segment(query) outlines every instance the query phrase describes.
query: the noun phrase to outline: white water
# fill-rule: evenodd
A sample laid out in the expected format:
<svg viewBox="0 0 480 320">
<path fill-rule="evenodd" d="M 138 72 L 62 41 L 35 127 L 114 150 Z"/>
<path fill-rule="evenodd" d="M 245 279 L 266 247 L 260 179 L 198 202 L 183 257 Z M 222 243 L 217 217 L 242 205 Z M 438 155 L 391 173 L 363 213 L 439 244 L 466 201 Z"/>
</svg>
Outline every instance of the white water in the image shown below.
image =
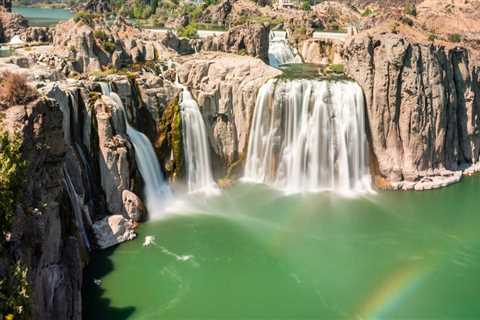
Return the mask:
<svg viewBox="0 0 480 320">
<path fill-rule="evenodd" d="M 172 194 L 168 185 L 164 180 L 162 171 L 152 145 L 148 138 L 142 133 L 131 127 L 127 119 L 126 111 L 120 97 L 114 92 L 112 92 L 110 86 L 106 83 L 100 83 L 104 95 L 108 96 L 112 99 L 122 112 L 125 118 L 126 130 L 132 144 L 135 150 L 135 156 L 138 167 L 145 184 L 145 191 L 146 206 L 151 218 L 158 218 L 163 211 L 168 201 L 172 198 Z"/>
<path fill-rule="evenodd" d="M 302 60 L 300 56 L 294 52 L 294 50 L 289 46 L 287 38 L 286 32 L 282 31 L 270 31 L 269 51 L 268 49 L 269 64 L 274 67 L 278 67 L 282 65 L 289 64 L 295 64 L 302 63 Z"/>
<path fill-rule="evenodd" d="M 371 192 L 371 178 L 369 174 L 367 144 L 365 129 L 363 93 L 361 89 L 356 83 L 348 81 L 324 81 L 299 79 L 295 80 L 270 80 L 260 90 L 257 98 L 253 121 L 250 133 L 244 180 L 259 183 L 266 183 L 291 193 L 304 192 L 333 191 L 346 195 Z"/>
<path fill-rule="evenodd" d="M 180 103 L 182 120 L 182 131 L 187 171 L 188 192 L 201 192 L 207 194 L 217 194 L 219 191 L 215 183 L 212 175 L 210 158 L 209 153 L 210 152 L 207 137 L 205 124 L 197 103 L 193 98 L 191 94 L 186 87 L 182 87 L 182 91 L 180 99 Z"/>
</svg>

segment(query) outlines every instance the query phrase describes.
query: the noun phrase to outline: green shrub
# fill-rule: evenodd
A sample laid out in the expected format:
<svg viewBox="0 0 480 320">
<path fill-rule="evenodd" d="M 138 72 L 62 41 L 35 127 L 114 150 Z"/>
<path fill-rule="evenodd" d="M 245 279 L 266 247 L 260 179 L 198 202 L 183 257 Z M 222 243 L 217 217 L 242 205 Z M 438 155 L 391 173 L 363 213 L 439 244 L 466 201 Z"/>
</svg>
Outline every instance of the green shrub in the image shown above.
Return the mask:
<svg viewBox="0 0 480 320">
<path fill-rule="evenodd" d="M 364 17 L 368 17 L 372 15 L 373 13 L 372 9 L 369 7 L 367 7 L 362 13 L 361 15 Z"/>
<path fill-rule="evenodd" d="M 98 40 L 102 41 L 106 41 L 108 39 L 108 35 L 105 32 L 105 31 L 97 29 L 94 33 L 94 37 Z"/>
<path fill-rule="evenodd" d="M 116 48 L 115 43 L 114 43 L 110 41 L 106 40 L 107 41 L 102 41 L 101 44 L 104 50 L 109 53 L 112 54 L 115 50 Z"/>
<path fill-rule="evenodd" d="M 311 9 L 311 5 L 309 0 L 304 0 L 302 5 L 302 9 L 305 11 L 310 11 Z"/>
<path fill-rule="evenodd" d="M 345 72 L 345 68 L 343 64 L 332 64 L 330 65 L 329 66 L 329 70 L 334 73 L 341 74 L 343 74 Z"/>
<path fill-rule="evenodd" d="M 28 282 L 28 269 L 19 262 L 9 266 L 8 271 L 9 276 L 5 279 L 0 279 L 0 316 L 5 317 L 1 319 L 28 319 L 29 317 L 30 306 L 29 301 L 30 293 L 31 289 Z"/>
<path fill-rule="evenodd" d="M 437 35 L 433 33 L 429 33 L 428 38 L 428 40 L 432 42 L 436 40 L 437 39 Z"/>
<path fill-rule="evenodd" d="M 194 23 L 192 23 L 188 25 L 187 26 L 178 28 L 177 31 L 177 36 L 185 38 L 191 38 L 189 39 L 198 38 L 198 32 L 197 25 Z"/>
<path fill-rule="evenodd" d="M 448 40 L 451 42 L 461 42 L 462 40 L 462 36 L 460 34 L 454 33 L 456 34 L 452 34 L 448 35 Z"/>
<path fill-rule="evenodd" d="M 407 25 L 412 26 L 413 26 L 414 23 L 412 19 L 406 16 L 402 16 L 401 18 L 401 22 Z"/>
<path fill-rule="evenodd" d="M 76 13 L 73 18 L 74 22 L 78 23 L 80 21 L 88 25 L 93 25 L 93 16 L 91 13 L 84 11 L 80 11 Z"/>
<path fill-rule="evenodd" d="M 414 3 L 407 3 L 404 7 L 404 13 L 408 15 L 415 16 L 417 15 L 416 6 Z"/>
<path fill-rule="evenodd" d="M 16 205 L 19 199 L 24 180 L 24 174 L 26 163 L 22 158 L 22 154 L 21 150 L 22 142 L 19 137 L 10 138 L 7 133 L 3 132 L 0 135 L 0 226 L 2 233 L 0 243 L 4 238 L 3 233 L 7 232 L 10 230 L 15 212 Z"/>
</svg>

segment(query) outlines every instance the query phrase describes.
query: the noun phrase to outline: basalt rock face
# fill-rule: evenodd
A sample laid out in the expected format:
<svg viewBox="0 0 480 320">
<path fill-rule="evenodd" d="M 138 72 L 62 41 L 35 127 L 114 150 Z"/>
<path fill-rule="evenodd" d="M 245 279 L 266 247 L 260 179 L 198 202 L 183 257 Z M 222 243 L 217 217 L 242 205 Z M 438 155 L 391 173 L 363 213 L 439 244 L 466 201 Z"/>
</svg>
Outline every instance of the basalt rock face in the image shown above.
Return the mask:
<svg viewBox="0 0 480 320">
<path fill-rule="evenodd" d="M 480 68 L 473 64 L 466 49 L 458 48 L 448 48 L 427 44 L 416 43 L 399 34 L 381 33 L 373 36 L 363 33 L 348 41 L 345 46 L 344 56 L 349 74 L 363 87 L 366 100 L 368 120 L 368 128 L 374 159 L 378 170 L 377 177 L 383 178 L 391 187 L 408 189 L 413 188 L 420 189 L 440 186 L 459 180 L 459 171 L 473 165 L 479 160 L 480 136 Z"/>
<path fill-rule="evenodd" d="M 209 141 L 213 149 L 214 171 L 223 172 L 246 153 L 248 134 L 256 100 L 258 90 L 267 80 L 280 74 L 280 71 L 269 66 L 257 59 L 221 53 L 204 53 L 186 61 L 179 67 L 178 74 L 180 82 L 189 88 L 199 105 L 206 124 Z"/>
<path fill-rule="evenodd" d="M 32 286 L 31 299 L 32 319 L 81 319 L 81 303 L 82 265 L 81 252 L 85 250 L 85 244 L 82 240 L 68 197 L 63 168 L 65 155 L 67 150 L 63 140 L 62 113 L 51 100 L 40 98 L 24 106 L 12 106 L 6 110 L 2 126 L 12 134 L 20 134 L 23 139 L 23 155 L 28 164 L 26 175 L 27 179 L 21 202 L 18 206 L 12 229 L 11 249 L 16 260 L 20 260 L 28 269 L 28 279 Z"/>
<path fill-rule="evenodd" d="M 305 63 L 322 64 L 342 64 L 343 60 L 341 56 L 343 49 L 343 42 L 336 40 L 331 40 L 317 39 L 312 38 L 308 39 L 299 41 L 297 47 L 298 51 L 302 58 Z"/>
<path fill-rule="evenodd" d="M 26 30 L 28 26 L 28 22 L 22 15 L 15 13 L 8 12 L 4 8 L 0 7 L 0 42 L 8 42 L 16 35 L 20 36 Z"/>
<path fill-rule="evenodd" d="M 250 56 L 258 58 L 268 63 L 269 29 L 270 28 L 258 23 L 248 23 L 233 28 L 219 36 L 212 36 L 194 41 L 193 46 L 197 48 L 197 52 L 200 49 L 206 51 L 220 51 L 230 53 L 234 53 L 243 55 L 246 54 Z"/>
</svg>

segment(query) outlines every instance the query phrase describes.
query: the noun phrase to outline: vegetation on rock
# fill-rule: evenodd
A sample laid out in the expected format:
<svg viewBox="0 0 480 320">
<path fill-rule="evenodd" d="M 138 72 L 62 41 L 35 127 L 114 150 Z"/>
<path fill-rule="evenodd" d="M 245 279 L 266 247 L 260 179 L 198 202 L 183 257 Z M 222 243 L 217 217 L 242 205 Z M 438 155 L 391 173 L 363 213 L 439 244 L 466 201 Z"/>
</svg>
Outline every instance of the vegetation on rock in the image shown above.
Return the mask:
<svg viewBox="0 0 480 320">
<path fill-rule="evenodd" d="M 0 226 L 3 233 L 8 232 L 11 227 L 13 218 L 15 214 L 16 205 L 18 201 L 23 183 L 26 164 L 22 157 L 21 146 L 22 148 L 22 140 L 18 137 L 10 138 L 6 132 L 2 132 L 0 135 Z"/>
<path fill-rule="evenodd" d="M 194 38 L 198 38 L 198 29 L 196 24 L 194 23 L 192 23 L 184 27 L 177 28 L 177 34 L 180 38 L 181 37 L 193 39 Z"/>
<path fill-rule="evenodd" d="M 172 101 L 170 102 L 164 110 L 159 123 L 159 138 L 156 144 L 156 148 L 160 154 L 160 159 L 168 159 L 168 163 L 165 167 L 168 176 L 174 180 L 182 176 L 183 164 L 183 152 L 182 129 L 182 120 L 180 111 L 179 98 L 177 97 Z M 173 155 L 173 160 L 170 162 L 170 150 Z"/>
<path fill-rule="evenodd" d="M 10 106 L 28 103 L 37 97 L 37 92 L 29 85 L 27 83 L 26 77 L 22 75 L 8 71 L 5 71 L 0 74 L 0 110 Z"/>
<path fill-rule="evenodd" d="M 0 318 L 8 320 L 29 319 L 30 305 L 29 301 L 30 297 L 30 286 L 27 279 L 28 273 L 28 269 L 19 262 L 7 266 L 7 272 L 8 276 L 6 278 L 0 279 Z"/>
</svg>

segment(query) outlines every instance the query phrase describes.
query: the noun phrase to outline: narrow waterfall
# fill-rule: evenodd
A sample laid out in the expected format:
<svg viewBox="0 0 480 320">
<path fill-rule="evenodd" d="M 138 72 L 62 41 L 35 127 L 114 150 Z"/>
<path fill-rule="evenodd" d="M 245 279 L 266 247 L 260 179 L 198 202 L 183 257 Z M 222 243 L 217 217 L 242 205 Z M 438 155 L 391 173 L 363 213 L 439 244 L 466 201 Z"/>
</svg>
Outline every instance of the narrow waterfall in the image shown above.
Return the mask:
<svg viewBox="0 0 480 320">
<path fill-rule="evenodd" d="M 207 137 L 205 124 L 197 103 L 193 98 L 187 88 L 182 86 L 182 91 L 180 99 L 180 103 L 182 120 L 182 132 L 186 159 L 188 186 L 189 192 L 202 192 L 208 194 L 213 194 L 218 193 L 218 189 L 215 183 L 212 175 L 208 141 Z"/>
<path fill-rule="evenodd" d="M 269 64 L 274 67 L 278 67 L 282 65 L 289 64 L 295 64 L 302 63 L 302 60 L 300 56 L 294 52 L 294 49 L 288 44 L 287 35 L 285 31 L 270 31 L 269 51 L 268 49 Z"/>
<path fill-rule="evenodd" d="M 160 166 L 153 147 L 148 138 L 142 133 L 130 126 L 127 118 L 127 114 L 120 97 L 114 92 L 112 92 L 110 86 L 104 83 L 100 83 L 103 95 L 107 95 L 112 99 L 122 112 L 125 119 L 125 122 L 127 134 L 134 148 L 136 161 L 145 184 L 145 192 L 146 206 L 151 216 L 154 215 L 165 207 L 165 202 L 173 196 L 168 185 L 164 180 L 163 173 Z"/>
<path fill-rule="evenodd" d="M 367 192 L 371 191 L 371 181 L 368 165 L 367 141 L 364 126 L 364 102 L 362 89 L 355 83 L 350 81 L 327 81 L 299 79 L 297 80 L 271 80 L 261 87 L 257 99 L 250 133 L 244 180 L 252 182 L 269 184 L 291 193 L 302 192 L 333 191 L 347 195 Z"/>
</svg>

